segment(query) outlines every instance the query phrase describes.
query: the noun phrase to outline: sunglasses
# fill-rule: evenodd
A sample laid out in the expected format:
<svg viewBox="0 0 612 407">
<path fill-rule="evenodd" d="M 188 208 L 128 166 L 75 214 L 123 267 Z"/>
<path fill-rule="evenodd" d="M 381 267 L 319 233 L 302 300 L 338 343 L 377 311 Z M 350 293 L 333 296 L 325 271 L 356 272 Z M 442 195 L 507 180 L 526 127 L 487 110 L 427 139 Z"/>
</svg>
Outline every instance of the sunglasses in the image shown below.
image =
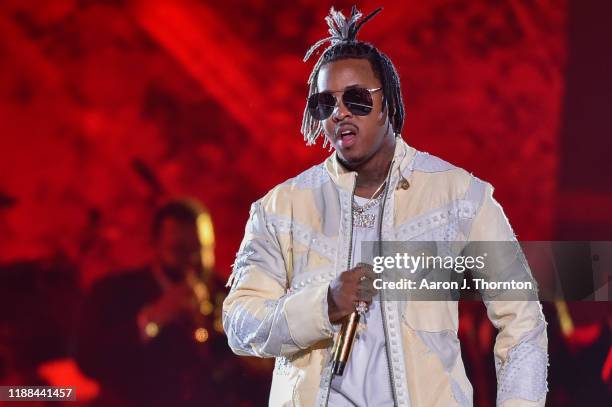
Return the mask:
<svg viewBox="0 0 612 407">
<path fill-rule="evenodd" d="M 371 89 L 360 87 L 352 87 L 343 91 L 327 91 L 314 94 L 308 97 L 307 104 L 308 110 L 312 117 L 320 121 L 327 119 L 333 112 L 337 104 L 337 100 L 333 93 L 342 92 L 342 102 L 351 113 L 358 116 L 366 116 L 373 110 L 373 104 L 372 93 L 379 91 L 383 88 L 375 88 Z"/>
</svg>

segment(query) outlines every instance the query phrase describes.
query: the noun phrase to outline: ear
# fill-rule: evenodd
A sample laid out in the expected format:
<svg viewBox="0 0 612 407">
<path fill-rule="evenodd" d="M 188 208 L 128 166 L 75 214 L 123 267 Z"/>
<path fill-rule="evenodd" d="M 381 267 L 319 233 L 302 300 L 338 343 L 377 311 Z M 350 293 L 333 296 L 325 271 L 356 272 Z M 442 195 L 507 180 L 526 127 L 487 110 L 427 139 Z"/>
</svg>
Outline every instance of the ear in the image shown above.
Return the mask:
<svg viewBox="0 0 612 407">
<path fill-rule="evenodd" d="M 387 102 L 387 98 L 385 98 L 384 101 L 384 109 L 387 113 L 391 121 L 391 117 L 395 114 L 395 110 L 389 111 L 389 104 Z"/>
<path fill-rule="evenodd" d="M 382 107 L 380 114 L 379 112 L 378 119 L 379 121 L 385 118 L 388 123 L 391 124 L 392 120 L 392 116 L 393 116 L 395 112 L 393 111 L 389 112 L 389 106 L 387 102 L 387 100 L 383 95 L 383 109 Z"/>
<path fill-rule="evenodd" d="M 388 105 L 385 97 L 383 94 L 382 103 L 382 108 L 378 116 L 378 120 L 381 120 L 385 117 L 382 115 L 388 116 Z"/>
</svg>

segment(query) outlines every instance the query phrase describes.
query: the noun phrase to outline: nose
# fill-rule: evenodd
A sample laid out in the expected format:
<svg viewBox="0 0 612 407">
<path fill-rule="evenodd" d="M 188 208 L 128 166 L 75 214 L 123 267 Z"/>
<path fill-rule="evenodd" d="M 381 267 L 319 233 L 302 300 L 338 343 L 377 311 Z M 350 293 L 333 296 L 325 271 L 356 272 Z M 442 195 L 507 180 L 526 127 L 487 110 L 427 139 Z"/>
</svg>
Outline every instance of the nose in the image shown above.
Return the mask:
<svg viewBox="0 0 612 407">
<path fill-rule="evenodd" d="M 353 116 L 349 109 L 345 106 L 342 100 L 342 97 L 337 97 L 336 100 L 336 104 L 334 108 L 334 110 L 332 114 L 332 120 L 335 122 L 339 122 L 343 120 L 344 118 Z"/>
</svg>

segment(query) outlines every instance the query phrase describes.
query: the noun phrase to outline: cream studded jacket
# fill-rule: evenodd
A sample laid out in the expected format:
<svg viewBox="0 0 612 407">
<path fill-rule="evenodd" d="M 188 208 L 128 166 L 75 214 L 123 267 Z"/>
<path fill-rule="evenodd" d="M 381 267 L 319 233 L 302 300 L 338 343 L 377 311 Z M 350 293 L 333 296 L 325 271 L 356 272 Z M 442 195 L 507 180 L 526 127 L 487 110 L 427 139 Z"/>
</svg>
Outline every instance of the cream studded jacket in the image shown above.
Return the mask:
<svg viewBox="0 0 612 407">
<path fill-rule="evenodd" d="M 334 153 L 324 162 L 277 186 L 252 206 L 244 237 L 228 285 L 232 286 L 223 306 L 223 324 L 230 346 L 236 354 L 276 358 L 270 397 L 270 406 L 327 406 L 331 378 L 331 350 L 337 329 L 330 323 L 327 312 L 327 294 L 330 281 L 347 268 L 352 227 L 351 204 L 357 174 L 339 165 Z M 494 199 L 492 186 L 467 172 L 431 155 L 415 150 L 398 137 L 388 182 L 389 187 L 381 205 L 382 221 L 379 232 L 383 241 L 515 241 L 515 236 L 500 206 Z M 396 406 L 472 406 L 472 387 L 466 375 L 457 338 L 458 320 L 458 305 L 456 301 L 385 301 L 382 306 L 389 370 Z M 485 301 L 489 318 L 498 330 L 494 350 L 498 384 L 497 401 L 498 406 L 544 406 L 547 389 L 547 344 L 546 325 L 539 301 Z M 522 261 L 523 273 L 530 273 L 529 267 Z"/>
</svg>

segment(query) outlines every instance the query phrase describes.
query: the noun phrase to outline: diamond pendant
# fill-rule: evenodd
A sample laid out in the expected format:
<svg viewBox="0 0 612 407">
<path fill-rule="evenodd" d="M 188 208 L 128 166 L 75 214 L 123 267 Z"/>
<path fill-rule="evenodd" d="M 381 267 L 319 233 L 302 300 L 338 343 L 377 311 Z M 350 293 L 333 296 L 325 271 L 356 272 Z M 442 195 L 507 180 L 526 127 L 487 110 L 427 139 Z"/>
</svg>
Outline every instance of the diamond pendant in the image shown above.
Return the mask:
<svg viewBox="0 0 612 407">
<path fill-rule="evenodd" d="M 361 211 L 354 211 L 353 216 L 354 222 L 354 226 L 360 227 L 363 228 L 370 228 L 374 227 L 375 219 L 375 215 L 370 213 L 365 213 Z"/>
</svg>

